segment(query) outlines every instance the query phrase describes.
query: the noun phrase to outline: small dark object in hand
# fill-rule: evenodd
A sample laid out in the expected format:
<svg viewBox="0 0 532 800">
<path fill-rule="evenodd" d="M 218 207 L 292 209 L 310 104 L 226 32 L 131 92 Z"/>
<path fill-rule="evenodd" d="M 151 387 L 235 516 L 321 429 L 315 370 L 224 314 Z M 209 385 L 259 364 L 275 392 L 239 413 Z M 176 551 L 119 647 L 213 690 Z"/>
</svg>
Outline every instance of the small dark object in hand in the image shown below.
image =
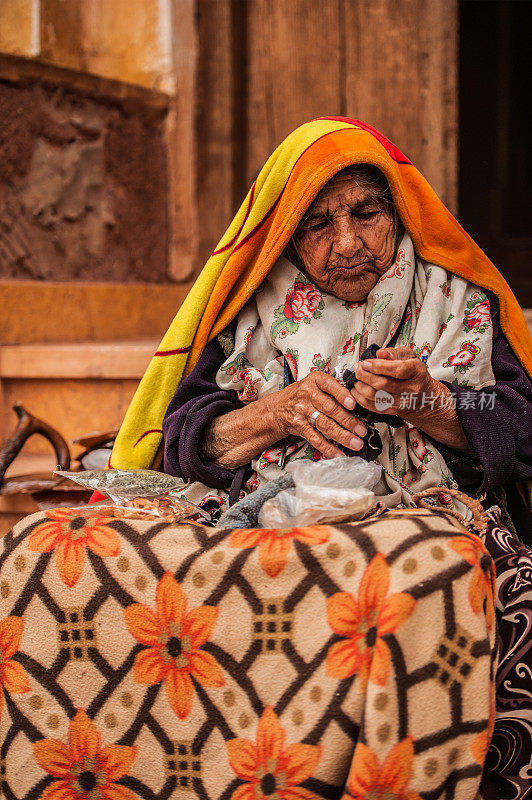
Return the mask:
<svg viewBox="0 0 532 800">
<path fill-rule="evenodd" d="M 342 447 L 347 456 L 359 456 L 369 461 L 373 461 L 382 453 L 382 441 L 379 433 L 375 427 L 375 423 L 383 423 L 394 428 L 403 427 L 404 421 L 396 415 L 381 414 L 366 409 L 357 403 L 352 413 L 365 424 L 367 431 L 363 438 L 363 446 L 361 450 L 355 451 Z M 345 369 L 342 378 L 343 382 L 347 389 L 351 390 L 357 381 L 355 370 Z M 360 357 L 360 361 L 376 358 L 377 352 L 380 348 L 375 344 L 371 344 Z"/>
</svg>

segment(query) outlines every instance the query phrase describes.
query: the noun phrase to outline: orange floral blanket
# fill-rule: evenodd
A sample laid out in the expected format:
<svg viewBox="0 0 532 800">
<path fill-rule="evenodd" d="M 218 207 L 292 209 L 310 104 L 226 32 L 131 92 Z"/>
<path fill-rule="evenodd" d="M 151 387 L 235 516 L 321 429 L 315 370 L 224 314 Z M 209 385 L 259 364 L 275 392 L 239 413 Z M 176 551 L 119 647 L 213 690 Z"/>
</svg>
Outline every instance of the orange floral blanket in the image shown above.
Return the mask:
<svg viewBox="0 0 532 800">
<path fill-rule="evenodd" d="M 475 798 L 493 725 L 494 620 L 492 562 L 479 539 L 456 528 L 452 521 L 425 510 L 391 512 L 379 518 L 351 524 L 274 531 L 216 530 L 192 525 L 116 520 L 95 507 L 91 512 L 60 509 L 36 514 L 20 522 L 0 543 L 0 713 L 0 794 L 11 800 L 161 800 L 190 797 L 205 800 L 298 800 L 387 797 L 400 799 Z"/>
</svg>

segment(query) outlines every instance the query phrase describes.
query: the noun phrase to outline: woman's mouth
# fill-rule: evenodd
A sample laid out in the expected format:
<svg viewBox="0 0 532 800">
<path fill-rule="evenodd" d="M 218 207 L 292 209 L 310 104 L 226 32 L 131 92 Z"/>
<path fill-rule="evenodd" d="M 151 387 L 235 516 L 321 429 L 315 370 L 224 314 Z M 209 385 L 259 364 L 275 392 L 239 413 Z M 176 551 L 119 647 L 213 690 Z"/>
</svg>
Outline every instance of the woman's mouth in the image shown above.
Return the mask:
<svg viewBox="0 0 532 800">
<path fill-rule="evenodd" d="M 340 265 L 333 267 L 333 270 L 342 273 L 355 273 L 364 271 L 365 268 L 371 267 L 371 262 L 365 261 L 358 264 L 354 264 L 349 266 L 340 266 Z"/>
</svg>

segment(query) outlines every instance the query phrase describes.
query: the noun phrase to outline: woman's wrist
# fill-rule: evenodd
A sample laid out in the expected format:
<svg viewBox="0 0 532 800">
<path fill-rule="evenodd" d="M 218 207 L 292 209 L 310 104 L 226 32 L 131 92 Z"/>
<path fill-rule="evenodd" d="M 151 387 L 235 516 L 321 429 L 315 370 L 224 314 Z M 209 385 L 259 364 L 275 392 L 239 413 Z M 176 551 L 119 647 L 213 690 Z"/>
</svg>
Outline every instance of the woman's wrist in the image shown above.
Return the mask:
<svg viewBox="0 0 532 800">
<path fill-rule="evenodd" d="M 434 440 L 461 452 L 471 453 L 471 449 L 455 407 L 453 394 L 444 384 L 431 377 L 426 390 L 418 395 L 412 409 L 405 410 L 402 416 L 405 421 L 428 435 Z"/>
<path fill-rule="evenodd" d="M 205 460 L 227 469 L 235 469 L 248 463 L 265 449 L 285 437 L 278 422 L 274 404 L 269 396 L 255 401 L 244 407 L 230 412 L 214 419 L 204 433 L 200 447 L 200 454 Z"/>
</svg>

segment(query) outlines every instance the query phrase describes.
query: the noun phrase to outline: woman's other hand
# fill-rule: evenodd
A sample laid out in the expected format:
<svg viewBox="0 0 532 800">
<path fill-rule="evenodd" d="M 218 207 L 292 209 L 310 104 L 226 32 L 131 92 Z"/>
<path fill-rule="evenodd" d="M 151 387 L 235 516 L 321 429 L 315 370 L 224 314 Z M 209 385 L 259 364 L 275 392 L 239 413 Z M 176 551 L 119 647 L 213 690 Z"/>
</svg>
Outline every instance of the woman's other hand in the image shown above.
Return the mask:
<svg viewBox="0 0 532 800">
<path fill-rule="evenodd" d="M 291 434 L 305 439 L 329 459 L 344 455 L 343 451 L 338 448 L 338 444 L 355 451 L 360 450 L 363 445 L 362 437 L 366 434 L 366 426 L 352 414 L 355 403 L 349 391 L 331 376 L 319 371 L 313 371 L 306 377 L 270 396 L 274 416 L 282 434 L 279 439 Z M 314 428 L 310 421 L 315 411 L 320 412 L 316 419 Z"/>
<path fill-rule="evenodd" d="M 460 451 L 471 452 L 470 448 L 453 401 L 452 393 L 444 384 L 431 377 L 426 364 L 405 347 L 379 349 L 376 359 L 369 359 L 359 363 L 356 368 L 357 382 L 351 391 L 355 400 L 366 409 L 379 413 L 395 414 L 441 443 Z"/>
<path fill-rule="evenodd" d="M 358 380 L 353 387 L 352 394 L 356 401 L 366 409 L 376 412 L 395 414 L 406 419 L 409 411 L 417 409 L 433 400 L 436 405 L 444 392 L 448 392 L 445 386 L 430 376 L 426 364 L 407 347 L 390 348 L 379 349 L 376 359 L 368 359 L 358 363 L 355 374 Z M 377 392 L 385 392 L 391 397 L 377 396 L 377 407 L 375 401 Z M 390 403 L 385 409 L 386 402 Z"/>
</svg>

